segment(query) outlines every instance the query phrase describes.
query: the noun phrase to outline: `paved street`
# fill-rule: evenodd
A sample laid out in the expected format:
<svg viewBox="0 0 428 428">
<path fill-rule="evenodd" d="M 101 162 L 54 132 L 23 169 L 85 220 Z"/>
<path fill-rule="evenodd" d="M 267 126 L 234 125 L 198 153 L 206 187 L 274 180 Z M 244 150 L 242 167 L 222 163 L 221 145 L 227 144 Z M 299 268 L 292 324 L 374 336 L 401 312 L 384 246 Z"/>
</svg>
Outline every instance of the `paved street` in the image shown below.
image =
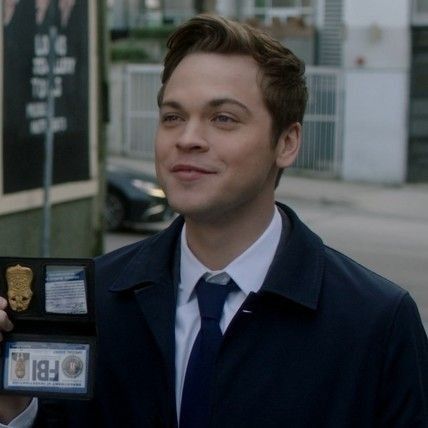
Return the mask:
<svg viewBox="0 0 428 428">
<path fill-rule="evenodd" d="M 345 183 L 340 181 L 293 177 L 284 177 L 277 191 L 277 198 L 292 207 L 310 227 L 322 237 L 325 243 L 345 253 L 359 262 L 406 288 L 416 300 L 426 327 L 428 328 L 428 185 L 409 185 L 398 187 L 390 187 Z M 142 234 L 124 233 L 106 234 L 106 252 L 142 238 Z M 133 161 L 131 166 L 152 170 L 151 165 Z"/>
</svg>

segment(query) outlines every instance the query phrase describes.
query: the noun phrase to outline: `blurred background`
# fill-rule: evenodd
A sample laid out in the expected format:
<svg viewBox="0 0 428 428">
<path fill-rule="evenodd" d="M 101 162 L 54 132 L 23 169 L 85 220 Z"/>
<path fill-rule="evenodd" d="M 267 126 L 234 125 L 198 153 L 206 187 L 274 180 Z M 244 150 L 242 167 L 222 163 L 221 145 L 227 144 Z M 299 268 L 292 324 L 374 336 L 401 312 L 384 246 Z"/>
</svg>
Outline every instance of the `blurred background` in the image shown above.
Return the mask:
<svg viewBox="0 0 428 428">
<path fill-rule="evenodd" d="M 153 139 L 157 123 L 156 95 L 160 85 L 161 64 L 167 38 L 178 24 L 200 12 L 217 13 L 258 27 L 272 34 L 306 62 L 310 96 L 304 122 L 303 147 L 296 164 L 284 176 L 277 192 L 277 199 L 289 204 L 327 243 L 409 290 L 419 306 L 424 323 L 428 323 L 428 0 L 350 0 L 3 0 L 0 4 L 3 27 L 0 37 L 0 76 L 1 80 L 0 135 L 0 256 L 92 257 L 139 239 L 166 226 L 174 216 L 156 182 L 153 164 Z"/>
</svg>

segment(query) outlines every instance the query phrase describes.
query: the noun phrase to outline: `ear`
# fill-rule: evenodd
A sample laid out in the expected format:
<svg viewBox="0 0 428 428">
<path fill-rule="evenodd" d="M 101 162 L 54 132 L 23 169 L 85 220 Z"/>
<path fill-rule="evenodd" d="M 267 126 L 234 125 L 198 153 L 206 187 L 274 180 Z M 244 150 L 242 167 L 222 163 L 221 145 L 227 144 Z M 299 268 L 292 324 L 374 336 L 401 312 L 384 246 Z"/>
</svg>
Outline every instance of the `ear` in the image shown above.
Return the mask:
<svg viewBox="0 0 428 428">
<path fill-rule="evenodd" d="M 281 169 L 286 168 L 293 164 L 299 152 L 301 141 L 302 126 L 299 122 L 295 122 L 282 132 L 277 142 L 276 147 L 276 163 L 277 167 Z"/>
</svg>

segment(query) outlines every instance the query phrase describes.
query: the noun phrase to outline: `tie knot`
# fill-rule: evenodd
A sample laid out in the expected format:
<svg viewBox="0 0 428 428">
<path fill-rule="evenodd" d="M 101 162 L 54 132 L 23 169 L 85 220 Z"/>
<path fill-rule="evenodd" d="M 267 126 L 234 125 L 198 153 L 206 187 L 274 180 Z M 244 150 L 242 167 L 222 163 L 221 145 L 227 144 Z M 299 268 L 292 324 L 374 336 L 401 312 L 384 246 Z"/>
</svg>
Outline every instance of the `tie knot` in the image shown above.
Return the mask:
<svg viewBox="0 0 428 428">
<path fill-rule="evenodd" d="M 195 289 L 197 296 L 201 320 L 212 319 L 219 322 L 222 314 L 224 304 L 228 294 L 233 288 L 233 282 L 227 273 L 224 272 L 207 278 L 205 274 L 197 283 Z"/>
</svg>

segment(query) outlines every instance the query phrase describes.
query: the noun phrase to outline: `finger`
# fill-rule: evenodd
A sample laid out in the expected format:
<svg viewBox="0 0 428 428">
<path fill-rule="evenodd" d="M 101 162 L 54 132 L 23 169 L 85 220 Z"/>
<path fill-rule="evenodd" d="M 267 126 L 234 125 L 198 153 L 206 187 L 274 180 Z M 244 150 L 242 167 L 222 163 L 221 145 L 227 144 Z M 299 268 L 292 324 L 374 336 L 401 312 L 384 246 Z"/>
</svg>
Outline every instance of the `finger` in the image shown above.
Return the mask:
<svg viewBox="0 0 428 428">
<path fill-rule="evenodd" d="M 0 296 L 0 310 L 4 310 L 7 306 L 7 300 L 4 298 Z"/>
<path fill-rule="evenodd" d="M 7 315 L 4 311 L 0 310 L 0 330 L 9 331 L 10 331 L 13 329 L 13 325 L 12 323 L 9 319 Z"/>
</svg>

